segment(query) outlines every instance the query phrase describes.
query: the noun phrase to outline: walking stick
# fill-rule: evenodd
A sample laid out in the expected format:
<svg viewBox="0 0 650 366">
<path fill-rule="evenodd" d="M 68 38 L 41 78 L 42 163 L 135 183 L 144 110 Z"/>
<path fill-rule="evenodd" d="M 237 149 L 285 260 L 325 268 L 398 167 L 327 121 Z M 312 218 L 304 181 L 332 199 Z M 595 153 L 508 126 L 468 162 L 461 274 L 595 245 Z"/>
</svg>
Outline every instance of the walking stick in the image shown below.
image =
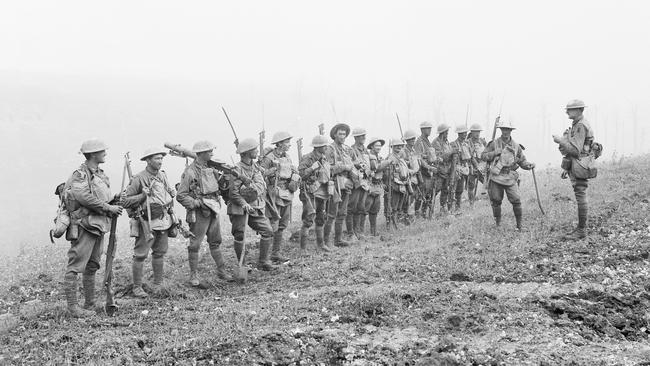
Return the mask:
<svg viewBox="0 0 650 366">
<path fill-rule="evenodd" d="M 539 193 L 535 172 L 533 167 L 531 170 L 534 182 L 534 183 L 538 205 L 543 216 L 544 214 L 545 216 L 545 212 L 542 206 L 540 198 Z"/>
</svg>

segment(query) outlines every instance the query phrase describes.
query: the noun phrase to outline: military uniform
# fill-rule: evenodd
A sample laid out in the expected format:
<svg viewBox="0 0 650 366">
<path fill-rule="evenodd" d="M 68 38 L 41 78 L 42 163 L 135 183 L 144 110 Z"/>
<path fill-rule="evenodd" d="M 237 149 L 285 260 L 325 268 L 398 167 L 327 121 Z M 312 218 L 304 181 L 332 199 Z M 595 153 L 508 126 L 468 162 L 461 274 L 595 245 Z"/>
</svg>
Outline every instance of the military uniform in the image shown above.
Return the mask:
<svg viewBox="0 0 650 366">
<path fill-rule="evenodd" d="M 434 193 L 434 178 L 437 171 L 436 165 L 438 161 L 435 150 L 432 144 L 426 136 L 422 135 L 417 138 L 414 146 L 415 150 L 419 156 L 420 168 L 420 177 L 422 180 L 420 183 L 420 189 L 421 195 L 417 197 L 414 207 L 416 214 L 416 216 L 419 211 L 424 218 L 431 202 L 432 196 Z"/>
<path fill-rule="evenodd" d="M 401 156 L 407 164 L 408 170 L 407 192 L 403 199 L 401 211 L 402 220 L 407 224 L 410 224 L 414 216 L 414 212 L 412 209 L 416 201 L 422 195 L 419 183 L 418 174 L 419 176 L 420 167 L 419 156 L 413 146 L 406 144 L 401 152 Z"/>
<path fill-rule="evenodd" d="M 370 160 L 366 147 L 362 144 L 354 143 L 351 148 L 351 157 L 355 168 L 352 175 L 353 187 L 350 195 L 348 207 L 348 214 L 346 218 L 346 226 L 348 234 L 360 237 L 363 230 L 361 229 L 365 224 L 365 202 L 369 187 L 369 176 L 370 172 L 369 168 Z"/>
<path fill-rule="evenodd" d="M 362 222 L 365 222 L 365 215 L 368 215 L 371 235 L 376 237 L 377 233 L 377 216 L 381 207 L 381 203 L 384 193 L 384 171 L 388 163 L 377 154 L 371 151 L 369 152 L 370 184 L 367 196 L 365 201 L 364 214 Z M 378 139 L 371 142 L 368 146 L 371 147 L 375 142 L 379 141 L 383 144 L 383 140 Z"/>
<path fill-rule="evenodd" d="M 329 252 L 327 245 L 324 241 L 324 227 L 326 219 L 326 209 L 327 203 L 330 198 L 330 186 L 334 187 L 330 177 L 331 166 L 325 155 L 315 151 L 313 151 L 303 156 L 300 162 L 298 170 L 303 183 L 301 188 L 300 199 L 303 207 L 302 216 L 302 222 L 300 238 L 300 245 L 302 249 L 306 249 L 306 242 L 309 228 L 315 223 L 315 231 L 317 244 L 318 248 Z M 316 162 L 319 168 L 313 169 L 312 167 Z"/>
<path fill-rule="evenodd" d="M 131 229 L 131 236 L 135 237 L 134 251 L 132 268 L 134 289 L 142 289 L 142 278 L 143 264 L 151 249 L 152 253 L 152 266 L 155 285 L 160 285 L 162 281 L 164 261 L 164 257 L 168 249 L 168 231 L 173 224 L 169 211 L 173 204 L 173 199 L 176 194 L 175 190 L 171 187 L 164 171 L 153 172 L 149 167 L 135 175 L 126 189 L 123 204 L 129 211 Z M 147 211 L 146 204 L 149 204 L 151 213 L 151 229 L 153 233 L 153 238 L 148 238 L 135 215 Z M 146 187 L 150 190 L 149 203 L 147 203 L 147 195 L 142 189 Z"/>
<path fill-rule="evenodd" d="M 452 149 L 458 153 L 456 168 L 457 179 L 455 185 L 454 195 L 450 195 L 450 203 L 455 201 L 455 209 L 459 210 L 463 192 L 465 189 L 471 169 L 471 148 L 467 138 L 461 139 L 460 137 L 451 143 Z"/>
<path fill-rule="evenodd" d="M 384 182 L 386 190 L 384 197 L 384 211 L 386 219 L 387 228 L 390 228 L 390 223 L 396 221 L 406 199 L 409 174 L 408 164 L 401 154 L 396 154 L 391 151 L 388 156 L 389 166 L 383 175 L 385 182 Z"/>
<path fill-rule="evenodd" d="M 435 182 L 436 194 L 440 193 L 440 204 L 443 211 L 447 209 L 449 204 L 448 199 L 450 179 L 451 179 L 450 172 L 452 164 L 453 153 L 454 151 L 449 141 L 438 136 L 433 140 L 432 145 L 438 158 L 438 161 L 436 167 L 437 172 L 435 176 Z"/>
<path fill-rule="evenodd" d="M 476 193 L 479 182 L 483 180 L 485 175 L 486 165 L 481 156 L 487 144 L 483 138 L 477 138 L 475 139 L 470 137 L 469 142 L 471 158 L 470 172 L 467 179 L 467 183 L 468 197 L 470 201 L 470 205 L 473 205 L 476 200 Z"/>
<path fill-rule="evenodd" d="M 347 214 L 350 193 L 354 185 L 350 173 L 354 168 L 352 158 L 352 150 L 348 145 L 332 142 L 326 151 L 326 156 L 331 165 L 331 171 L 335 186 L 334 193 L 331 197 L 328 203 L 327 218 L 324 228 L 324 239 L 325 243 L 329 243 L 330 234 L 333 225 L 335 232 L 335 236 L 334 245 L 341 246 L 348 244 L 342 240 L 342 227 Z"/>
<path fill-rule="evenodd" d="M 234 246 L 238 259 L 241 257 L 244 246 L 244 235 L 246 225 L 261 235 L 258 264 L 261 270 L 269 270 L 273 268 L 270 263 L 269 252 L 273 238 L 273 231 L 270 222 L 265 213 L 265 207 L 266 185 L 260 168 L 254 161 L 249 164 L 240 161 L 235 168 L 239 177 L 233 179 L 229 193 L 230 197 L 227 210 L 232 226 L 231 232 L 234 238 Z M 247 212 L 244 208 L 247 204 L 252 208 L 252 212 Z"/>
<path fill-rule="evenodd" d="M 290 158 L 286 153 L 276 148 L 264 156 L 261 160 L 260 164 L 264 172 L 264 175 L 271 199 L 275 204 L 277 211 L 277 215 L 273 214 L 267 207 L 266 215 L 269 219 L 274 232 L 271 260 L 280 262 L 284 261 L 280 254 L 283 238 L 284 231 L 288 226 L 291 220 L 293 197 L 298 185 L 298 173 Z"/>
<path fill-rule="evenodd" d="M 502 136 L 489 143 L 482 155 L 483 160 L 491 163 L 488 189 L 488 193 L 491 203 L 493 213 L 497 226 L 501 224 L 501 203 L 505 192 L 509 201 L 512 205 L 514 214 L 516 220 L 517 228 L 521 230 L 522 212 L 521 201 L 517 182 L 519 176 L 517 170 L 520 167 L 527 170 L 534 166 L 527 161 L 522 149 L 511 137 L 506 140 Z"/>
<path fill-rule="evenodd" d="M 220 247 L 222 240 L 220 224 L 220 216 L 218 210 L 221 206 L 221 202 L 219 186 L 219 181 L 222 177 L 220 172 L 195 160 L 185 170 L 182 176 L 176 199 L 187 211 L 186 221 L 188 222 L 190 230 L 195 236 L 189 239 L 188 252 L 188 258 L 190 269 L 190 280 L 194 285 L 198 285 L 197 272 L 200 246 L 206 236 L 211 256 L 217 266 L 219 278 L 227 279 L 225 264 Z"/>
</svg>

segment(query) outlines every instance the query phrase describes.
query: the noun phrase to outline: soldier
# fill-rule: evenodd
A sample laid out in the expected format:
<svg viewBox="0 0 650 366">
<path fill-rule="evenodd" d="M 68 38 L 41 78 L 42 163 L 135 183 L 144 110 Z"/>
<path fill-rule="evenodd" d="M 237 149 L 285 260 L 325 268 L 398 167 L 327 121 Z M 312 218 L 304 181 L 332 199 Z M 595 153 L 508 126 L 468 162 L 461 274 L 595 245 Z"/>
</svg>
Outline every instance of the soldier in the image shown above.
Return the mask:
<svg viewBox="0 0 650 366">
<path fill-rule="evenodd" d="M 264 175 L 268 189 L 271 193 L 272 200 L 277 209 L 277 216 L 271 214 L 271 209 L 267 207 L 266 215 L 269 217 L 271 225 L 274 231 L 271 260 L 276 263 L 284 263 L 289 261 L 280 254 L 282 245 L 284 232 L 291 220 L 292 205 L 294 194 L 298 187 L 299 176 L 296 169 L 287 153 L 290 148 L 290 141 L 293 136 L 287 132 L 282 131 L 274 134 L 271 143 L 277 146 L 262 157 L 260 165 L 264 170 Z"/>
<path fill-rule="evenodd" d="M 456 166 L 457 180 L 455 184 L 454 196 L 452 196 L 450 191 L 450 201 L 455 203 L 454 211 L 459 211 L 461 202 L 462 194 L 465 189 L 467 180 L 470 173 L 471 161 L 471 148 L 468 140 L 467 139 L 468 128 L 463 125 L 459 125 L 456 129 L 458 136 L 456 140 L 451 143 L 452 148 L 458 153 L 458 158 Z"/>
<path fill-rule="evenodd" d="M 425 121 L 420 124 L 421 134 L 416 141 L 414 147 L 420 158 L 420 173 L 419 178 L 421 179 L 420 186 L 421 196 L 417 197 L 414 207 L 417 217 L 418 211 L 424 219 L 434 193 L 434 176 L 437 171 L 436 167 L 437 159 L 435 151 L 429 139 L 433 125 L 429 122 Z"/>
<path fill-rule="evenodd" d="M 584 157 L 591 157 L 595 158 L 600 155 L 601 146 L 594 142 L 593 130 L 583 114 L 585 106 L 584 102 L 580 100 L 571 100 L 565 108 L 567 114 L 572 123 L 571 127 L 566 130 L 563 137 L 553 136 L 555 142 L 560 144 L 560 151 L 563 156 L 562 169 L 563 167 L 562 179 L 569 177 L 575 194 L 578 210 L 578 225 L 573 231 L 564 236 L 564 240 L 577 240 L 585 238 L 587 234 L 586 229 L 588 214 L 588 202 L 587 197 L 588 179 L 584 177 L 578 177 L 572 168 L 574 164 L 578 164 L 577 159 Z"/>
<path fill-rule="evenodd" d="M 470 202 L 470 206 L 473 206 L 476 199 L 476 195 L 479 182 L 484 183 L 485 167 L 485 163 L 482 159 L 481 156 L 487 144 L 484 138 L 480 137 L 480 134 L 482 130 L 480 124 L 476 123 L 470 126 L 469 142 L 471 158 L 470 173 L 468 176 L 467 183 L 468 197 Z"/>
<path fill-rule="evenodd" d="M 511 133 L 515 128 L 510 121 L 497 124 L 501 131 L 501 136 L 488 144 L 481 157 L 490 164 L 491 162 L 488 180 L 488 191 L 495 220 L 496 226 L 500 226 L 501 220 L 501 203 L 505 192 L 509 201 L 512 205 L 515 218 L 517 231 L 522 229 L 522 210 L 517 181 L 519 176 L 517 171 L 518 167 L 527 170 L 533 169 L 536 165 L 527 161 L 522 149 L 511 137 Z"/>
<path fill-rule="evenodd" d="M 346 124 L 342 123 L 338 123 L 330 130 L 330 137 L 333 141 L 326 151 L 326 156 L 332 167 L 331 173 L 334 181 L 334 193 L 330 198 L 328 205 L 327 216 L 327 220 L 324 227 L 324 239 L 326 246 L 329 241 L 330 235 L 333 224 L 335 232 L 334 246 L 344 247 L 350 244 L 342 238 L 342 229 L 343 223 L 347 215 L 347 209 L 349 202 L 349 195 L 353 185 L 351 178 L 351 174 L 354 169 L 352 158 L 352 149 L 343 143 L 350 133 L 350 127 Z"/>
<path fill-rule="evenodd" d="M 149 239 L 145 234 L 144 229 L 135 218 L 131 218 L 131 225 L 138 228 L 132 231 L 132 236 L 136 237 L 135 241 L 132 267 L 133 295 L 142 298 L 149 297 L 142 287 L 143 275 L 143 265 L 151 249 L 152 253 L 153 285 L 158 286 L 162 284 L 164 261 L 164 256 L 168 249 L 168 231 L 173 224 L 169 211 L 173 205 L 173 199 L 176 194 L 175 189 L 170 186 L 166 174 L 161 168 L 166 151 L 161 148 L 149 148 L 144 154 L 140 160 L 146 162 L 146 169 L 134 176 L 126 190 L 123 206 L 130 210 L 130 217 L 134 216 L 136 210 L 143 212 L 151 212 L 150 228 L 153 233 L 153 237 Z"/>
<path fill-rule="evenodd" d="M 409 180 L 407 187 L 407 193 L 404 199 L 402 210 L 403 220 L 405 224 L 409 225 L 414 219 L 414 212 L 412 209 L 416 200 L 419 197 L 423 196 L 419 185 L 420 181 L 419 177 L 420 167 L 420 161 L 419 156 L 414 147 L 417 136 L 416 132 L 412 130 L 407 130 L 404 134 L 404 139 L 405 145 L 401 152 L 402 156 L 407 163 Z"/>
<path fill-rule="evenodd" d="M 326 137 L 321 135 L 316 135 L 312 140 L 313 151 L 305 155 L 300 162 L 298 169 L 303 185 L 300 196 L 303 205 L 302 220 L 302 224 L 300 234 L 300 246 L 303 251 L 306 249 L 309 228 L 315 223 L 315 229 L 317 248 L 326 252 L 331 251 L 324 241 L 324 230 L 326 205 L 333 191 L 333 183 L 331 180 L 331 166 L 325 155 L 327 149 L 328 141 Z"/>
<path fill-rule="evenodd" d="M 207 162 L 212 158 L 214 146 L 210 141 L 199 141 L 191 148 L 197 157 L 183 172 L 176 199 L 187 211 L 186 219 L 194 236 L 189 240 L 188 251 L 188 258 L 190 270 L 190 284 L 197 287 L 200 283 L 197 272 L 200 246 L 206 236 L 211 255 L 217 267 L 217 274 L 220 279 L 228 281 L 233 279 L 225 272 L 225 264 L 220 247 L 222 240 L 219 212 L 221 205 L 219 182 L 222 177 L 219 171 L 208 166 Z"/>
<path fill-rule="evenodd" d="M 432 145 L 438 158 L 436 166 L 437 170 L 435 181 L 436 194 L 440 193 L 441 214 L 447 213 L 448 207 L 448 194 L 452 194 L 449 190 L 450 181 L 451 177 L 450 172 L 452 165 L 452 159 L 454 156 L 454 151 L 450 143 L 447 138 L 450 126 L 442 122 L 437 129 L 438 136 L 433 140 Z"/>
<path fill-rule="evenodd" d="M 350 195 L 348 207 L 348 214 L 346 218 L 346 226 L 349 239 L 362 239 L 362 234 L 359 228 L 365 225 L 365 202 L 369 187 L 368 177 L 370 173 L 369 168 L 369 156 L 368 151 L 365 145 L 366 137 L 366 130 L 362 128 L 355 128 L 352 132 L 355 142 L 351 147 L 353 164 L 355 169 L 352 172 L 353 188 Z M 364 220 L 363 224 L 360 220 Z"/>
<path fill-rule="evenodd" d="M 68 314 L 73 317 L 88 317 L 96 313 L 92 310 L 95 306 L 95 273 L 99 269 L 103 245 L 104 234 L 110 231 L 110 217 L 122 214 L 122 207 L 113 203 L 121 198 L 119 193 L 113 197 L 111 193 L 109 180 L 99 165 L 105 162 L 107 145 L 102 141 L 94 139 L 83 142 L 80 150 L 86 160 L 78 169 L 74 171 L 64 186 L 63 195 L 66 208 L 69 212 L 71 221 L 66 233 L 66 239 L 72 242 L 68 254 L 68 262 L 64 279 L 64 290 L 66 297 Z M 80 308 L 77 301 L 77 293 L 78 289 L 77 276 L 80 272 L 84 273 L 82 279 L 85 301 L 84 307 Z"/>
<path fill-rule="evenodd" d="M 261 235 L 259 252 L 258 269 L 265 271 L 270 271 L 276 269 L 270 262 L 269 253 L 273 239 L 273 231 L 269 220 L 266 215 L 266 204 L 264 198 L 266 194 L 266 187 L 261 169 L 255 162 L 258 152 L 259 143 L 256 139 L 248 138 L 240 142 L 237 148 L 237 152 L 240 156 L 240 161 L 235 167 L 238 177 L 234 178 L 230 187 L 230 197 L 227 210 L 232 226 L 231 232 L 234 238 L 234 247 L 238 260 L 244 255 L 244 236 L 246 224 L 252 229 Z"/>
<path fill-rule="evenodd" d="M 373 236 L 377 236 L 377 229 L 376 225 L 377 221 L 377 216 L 379 212 L 384 191 L 383 182 L 383 172 L 390 162 L 381 158 L 379 154 L 385 143 L 384 139 L 372 138 L 368 145 L 370 166 L 370 184 L 367 197 L 366 196 L 363 218 L 360 222 L 362 223 L 361 230 L 362 232 L 364 230 L 363 223 L 365 223 L 365 216 L 368 215 L 370 228 L 370 234 Z"/>
<path fill-rule="evenodd" d="M 404 141 L 398 138 L 390 139 L 391 151 L 386 159 L 389 165 L 384 176 L 386 190 L 384 198 L 384 205 L 387 228 L 390 230 L 391 223 L 395 224 L 397 220 L 397 216 L 401 211 L 407 192 L 407 186 L 409 182 L 409 170 L 408 165 L 401 152 L 405 145 Z"/>
</svg>

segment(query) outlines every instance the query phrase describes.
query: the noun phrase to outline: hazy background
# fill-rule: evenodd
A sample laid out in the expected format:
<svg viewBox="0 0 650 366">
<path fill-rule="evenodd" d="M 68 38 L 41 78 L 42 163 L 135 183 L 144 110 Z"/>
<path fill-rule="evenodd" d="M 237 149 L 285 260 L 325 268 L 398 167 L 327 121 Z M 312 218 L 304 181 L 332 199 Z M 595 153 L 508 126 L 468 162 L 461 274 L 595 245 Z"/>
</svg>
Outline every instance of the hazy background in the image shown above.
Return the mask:
<svg viewBox="0 0 650 366">
<path fill-rule="evenodd" d="M 550 135 L 562 132 L 569 124 L 562 106 L 571 98 L 582 98 L 590 107 L 586 110 L 598 140 L 605 145 L 605 158 L 647 152 L 650 87 L 650 32 L 648 7 L 644 1 L 446 1 L 272 1 L 155 1 L 17 1 L 0 4 L 0 126 L 1 180 L 0 255 L 15 255 L 23 245 L 45 245 L 57 202 L 52 190 L 84 160 L 78 152 L 82 140 L 100 136 L 111 146 L 105 168 L 118 190 L 125 151 L 132 151 L 134 172 L 144 167 L 138 158 L 146 147 L 172 140 L 190 147 L 196 140 L 207 138 L 218 144 L 216 156 L 229 160 L 234 153 L 233 138 L 219 107 L 225 106 L 241 137 L 256 136 L 264 123 L 268 138 L 282 128 L 305 138 L 306 146 L 322 121 L 330 128 L 336 120 L 367 128 L 370 135 L 398 136 L 395 113 L 399 113 L 405 128 L 416 128 L 422 120 L 462 124 L 469 104 L 469 123 L 480 122 L 488 134 L 503 99 L 503 117 L 513 117 L 518 128 L 513 137 L 527 147 L 527 157 L 541 166 L 559 166 L 559 157 Z M 164 167 L 173 182 L 178 180 L 184 164 L 180 158 L 166 158 Z"/>
</svg>

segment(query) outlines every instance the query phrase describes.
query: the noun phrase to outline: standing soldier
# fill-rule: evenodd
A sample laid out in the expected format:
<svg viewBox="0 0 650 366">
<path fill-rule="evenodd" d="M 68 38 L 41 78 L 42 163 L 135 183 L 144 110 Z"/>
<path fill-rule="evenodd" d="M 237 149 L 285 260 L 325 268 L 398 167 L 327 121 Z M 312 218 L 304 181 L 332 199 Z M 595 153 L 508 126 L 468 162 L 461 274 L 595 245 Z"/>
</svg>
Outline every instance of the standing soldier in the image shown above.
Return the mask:
<svg viewBox="0 0 650 366">
<path fill-rule="evenodd" d="M 397 216 L 401 211 L 405 199 L 407 194 L 407 187 L 409 180 L 409 170 L 407 162 L 403 157 L 402 152 L 405 144 L 404 141 L 398 138 L 390 139 L 390 145 L 391 151 L 386 159 L 389 165 L 387 171 L 384 175 L 386 190 L 384 198 L 384 210 L 386 218 L 387 229 L 390 229 L 391 223 L 396 226 Z"/>
<path fill-rule="evenodd" d="M 368 215 L 370 228 L 370 234 L 373 236 L 377 236 L 377 229 L 376 225 L 377 221 L 377 216 L 380 210 L 382 197 L 384 192 L 383 181 L 383 172 L 390 162 L 381 158 L 380 156 L 380 152 L 385 143 L 384 139 L 374 138 L 368 143 L 370 167 L 370 185 L 367 197 L 366 196 L 363 218 L 360 222 L 362 223 L 361 230 L 364 230 L 363 224 L 365 220 L 366 213 Z"/>
<path fill-rule="evenodd" d="M 239 261 L 244 254 L 244 235 L 246 225 L 261 235 L 259 252 L 258 269 L 265 271 L 270 271 L 276 268 L 270 263 L 269 252 L 273 239 L 273 231 L 269 220 L 266 216 L 265 210 L 266 204 L 264 198 L 266 194 L 266 186 L 261 169 L 255 162 L 258 154 L 259 141 L 252 138 L 247 138 L 240 142 L 237 148 L 237 152 L 240 156 L 240 161 L 236 166 L 237 177 L 233 179 L 230 189 L 230 197 L 227 210 L 232 226 L 231 232 L 234 238 L 234 248 Z"/>
<path fill-rule="evenodd" d="M 291 220 L 292 205 L 294 194 L 298 187 L 299 176 L 296 169 L 287 153 L 290 148 L 290 141 L 293 136 L 287 132 L 282 131 L 274 134 L 271 143 L 277 146 L 262 157 L 260 165 L 264 170 L 264 175 L 268 189 L 271 197 L 276 206 L 278 215 L 272 215 L 267 206 L 267 217 L 269 217 L 271 225 L 274 231 L 271 260 L 277 263 L 283 263 L 288 261 L 280 253 L 283 240 L 283 234 Z"/>
<path fill-rule="evenodd" d="M 420 173 L 419 178 L 423 179 L 420 183 L 420 191 L 423 194 L 416 198 L 415 206 L 416 216 L 420 211 L 422 218 L 426 217 L 427 210 L 432 208 L 429 207 L 432 196 L 434 193 L 434 181 L 433 177 L 436 172 L 436 167 L 437 160 L 435 151 L 429 139 L 433 125 L 429 122 L 425 121 L 420 124 L 421 135 L 416 140 L 414 148 L 420 158 Z"/>
<path fill-rule="evenodd" d="M 467 139 L 468 128 L 464 125 L 460 125 L 455 129 L 458 136 L 456 140 L 451 143 L 453 150 L 458 153 L 458 158 L 456 166 L 456 173 L 458 178 L 455 184 L 455 191 L 451 192 L 450 191 L 450 201 L 455 201 L 454 211 L 459 211 L 463 192 L 465 189 L 466 184 L 470 172 L 471 162 L 471 148 L 468 140 Z M 451 196 L 452 193 L 455 195 Z"/>
<path fill-rule="evenodd" d="M 334 193 L 330 198 L 328 205 L 327 216 L 327 220 L 324 227 L 324 241 L 328 246 L 332 226 L 334 225 L 335 234 L 334 243 L 335 246 L 344 247 L 350 244 L 342 238 L 342 229 L 347 213 L 350 192 L 353 187 L 353 183 L 351 177 L 354 167 L 352 160 L 352 151 L 350 147 L 344 144 L 344 142 L 350 132 L 350 127 L 346 124 L 342 123 L 338 123 L 330 130 L 330 138 L 335 141 L 330 144 L 326 153 L 327 158 L 332 166 L 331 172 L 334 182 Z"/>
<path fill-rule="evenodd" d="M 441 214 L 447 213 L 448 205 L 448 194 L 453 194 L 453 192 L 449 192 L 449 186 L 451 177 L 451 173 L 456 173 L 450 171 L 452 166 L 452 159 L 454 156 L 454 151 L 450 143 L 447 138 L 450 126 L 442 122 L 437 129 L 438 136 L 433 140 L 432 145 L 438 158 L 437 163 L 437 172 L 435 180 L 436 194 L 440 193 Z"/>
<path fill-rule="evenodd" d="M 188 248 L 188 258 L 190 270 L 190 284 L 197 287 L 200 283 L 197 272 L 200 246 L 206 236 L 211 255 L 217 267 L 217 274 L 219 278 L 228 281 L 232 279 L 225 271 L 225 264 L 220 247 L 222 240 L 219 211 L 221 204 L 219 185 L 221 174 L 215 169 L 208 167 L 207 163 L 212 158 L 214 146 L 210 141 L 200 141 L 194 144 L 192 151 L 196 154 L 196 158 L 183 172 L 176 199 L 187 211 L 186 219 L 194 236 L 190 238 Z"/>
<path fill-rule="evenodd" d="M 484 150 L 487 144 L 485 140 L 480 135 L 482 129 L 479 123 L 471 124 L 470 131 L 469 142 L 471 157 L 470 173 L 467 180 L 468 197 L 471 205 L 473 207 L 476 197 L 479 180 L 482 184 L 484 182 L 485 168 L 485 163 L 481 157 Z"/>
<path fill-rule="evenodd" d="M 411 208 L 417 199 L 422 196 L 419 177 L 420 173 L 420 163 L 418 154 L 414 147 L 416 138 L 418 137 L 416 132 L 412 130 L 407 130 L 404 134 L 404 139 L 405 145 L 401 152 L 402 156 L 407 163 L 409 180 L 407 186 L 407 194 L 404 198 L 402 209 L 402 212 L 405 224 L 410 224 L 414 219 L 414 212 Z"/>
<path fill-rule="evenodd" d="M 509 201 L 512 205 L 516 223 L 517 230 L 522 230 L 522 210 L 520 196 L 517 183 L 519 175 L 517 171 L 518 167 L 527 170 L 533 169 L 536 165 L 527 161 L 521 146 L 512 139 L 511 133 L 515 128 L 510 121 L 498 125 L 501 131 L 501 136 L 493 141 L 489 143 L 482 155 L 483 160 L 491 163 L 488 180 L 488 194 L 490 198 L 496 225 L 500 227 L 501 219 L 501 205 L 503 198 L 505 192 Z"/>
<path fill-rule="evenodd" d="M 302 220 L 302 225 L 300 233 L 300 246 L 303 251 L 306 249 L 309 228 L 315 223 L 315 230 L 317 247 L 325 252 L 329 252 L 330 250 L 324 240 L 324 231 L 326 205 L 333 191 L 333 183 L 331 180 L 331 166 L 325 155 L 328 143 L 327 137 L 320 135 L 316 135 L 312 140 L 313 151 L 305 155 L 300 162 L 298 169 L 303 185 L 300 196 L 303 205 Z"/>
<path fill-rule="evenodd" d="M 575 169 L 583 166 L 587 162 L 593 162 L 593 159 L 599 157 L 603 147 L 599 143 L 594 143 L 594 137 L 593 130 L 583 114 L 585 106 L 584 102 L 580 100 L 571 100 L 566 107 L 566 113 L 572 122 L 571 127 L 566 130 L 563 137 L 553 136 L 555 142 L 560 144 L 559 148 L 563 156 L 562 167 L 563 168 L 562 177 L 564 179 L 568 176 L 572 184 L 578 208 L 578 225 L 573 231 L 563 237 L 566 240 L 577 240 L 587 237 L 586 226 L 588 215 L 588 202 L 587 197 L 588 179 L 594 177 L 587 175 L 580 174 L 586 169 Z"/>
<path fill-rule="evenodd" d="M 142 288 L 144 262 L 151 249 L 152 253 L 153 282 L 156 287 L 162 284 L 164 261 L 164 256 L 168 249 L 168 231 L 173 224 L 169 211 L 172 207 L 174 197 L 176 193 L 169 183 L 166 174 L 161 168 L 166 151 L 161 148 L 149 148 L 144 154 L 140 160 L 146 162 L 146 169 L 134 176 L 126 190 L 123 206 L 132 212 L 137 211 L 150 213 L 151 221 L 149 226 L 153 233 L 153 237 L 148 237 L 144 231 L 143 225 L 139 225 L 138 220 L 134 218 L 131 219 L 131 225 L 138 228 L 132 230 L 132 236 L 136 234 L 132 267 L 133 295 L 145 299 L 148 295 Z"/>
<path fill-rule="evenodd" d="M 72 242 L 68 254 L 68 262 L 64 279 L 64 290 L 66 297 L 68 314 L 73 317 L 88 317 L 96 313 L 92 310 L 95 305 L 95 273 L 99 269 L 103 245 L 104 234 L 110 230 L 110 216 L 122 215 L 122 207 L 111 203 L 120 199 L 120 194 L 111 195 L 109 180 L 99 165 L 105 162 L 107 146 L 102 140 L 92 139 L 83 143 L 80 150 L 86 160 L 78 169 L 74 171 L 64 186 L 63 195 L 66 208 L 70 214 L 71 221 L 66 233 L 66 239 Z M 85 301 L 83 309 L 79 307 L 77 300 L 78 285 L 76 276 L 80 272 L 84 273 L 82 278 Z"/>
<path fill-rule="evenodd" d="M 362 239 L 362 235 L 359 228 L 365 225 L 365 221 L 362 224 L 361 219 L 365 220 L 365 215 L 363 215 L 365 208 L 365 201 L 369 187 L 368 175 L 369 177 L 369 156 L 368 151 L 365 145 L 366 137 L 366 130 L 362 128 L 355 128 L 352 132 L 355 142 L 351 147 L 353 164 L 355 168 L 352 175 L 353 184 L 353 188 L 350 195 L 348 207 L 348 214 L 346 218 L 346 226 L 348 235 L 351 240 L 353 238 Z"/>
</svg>

